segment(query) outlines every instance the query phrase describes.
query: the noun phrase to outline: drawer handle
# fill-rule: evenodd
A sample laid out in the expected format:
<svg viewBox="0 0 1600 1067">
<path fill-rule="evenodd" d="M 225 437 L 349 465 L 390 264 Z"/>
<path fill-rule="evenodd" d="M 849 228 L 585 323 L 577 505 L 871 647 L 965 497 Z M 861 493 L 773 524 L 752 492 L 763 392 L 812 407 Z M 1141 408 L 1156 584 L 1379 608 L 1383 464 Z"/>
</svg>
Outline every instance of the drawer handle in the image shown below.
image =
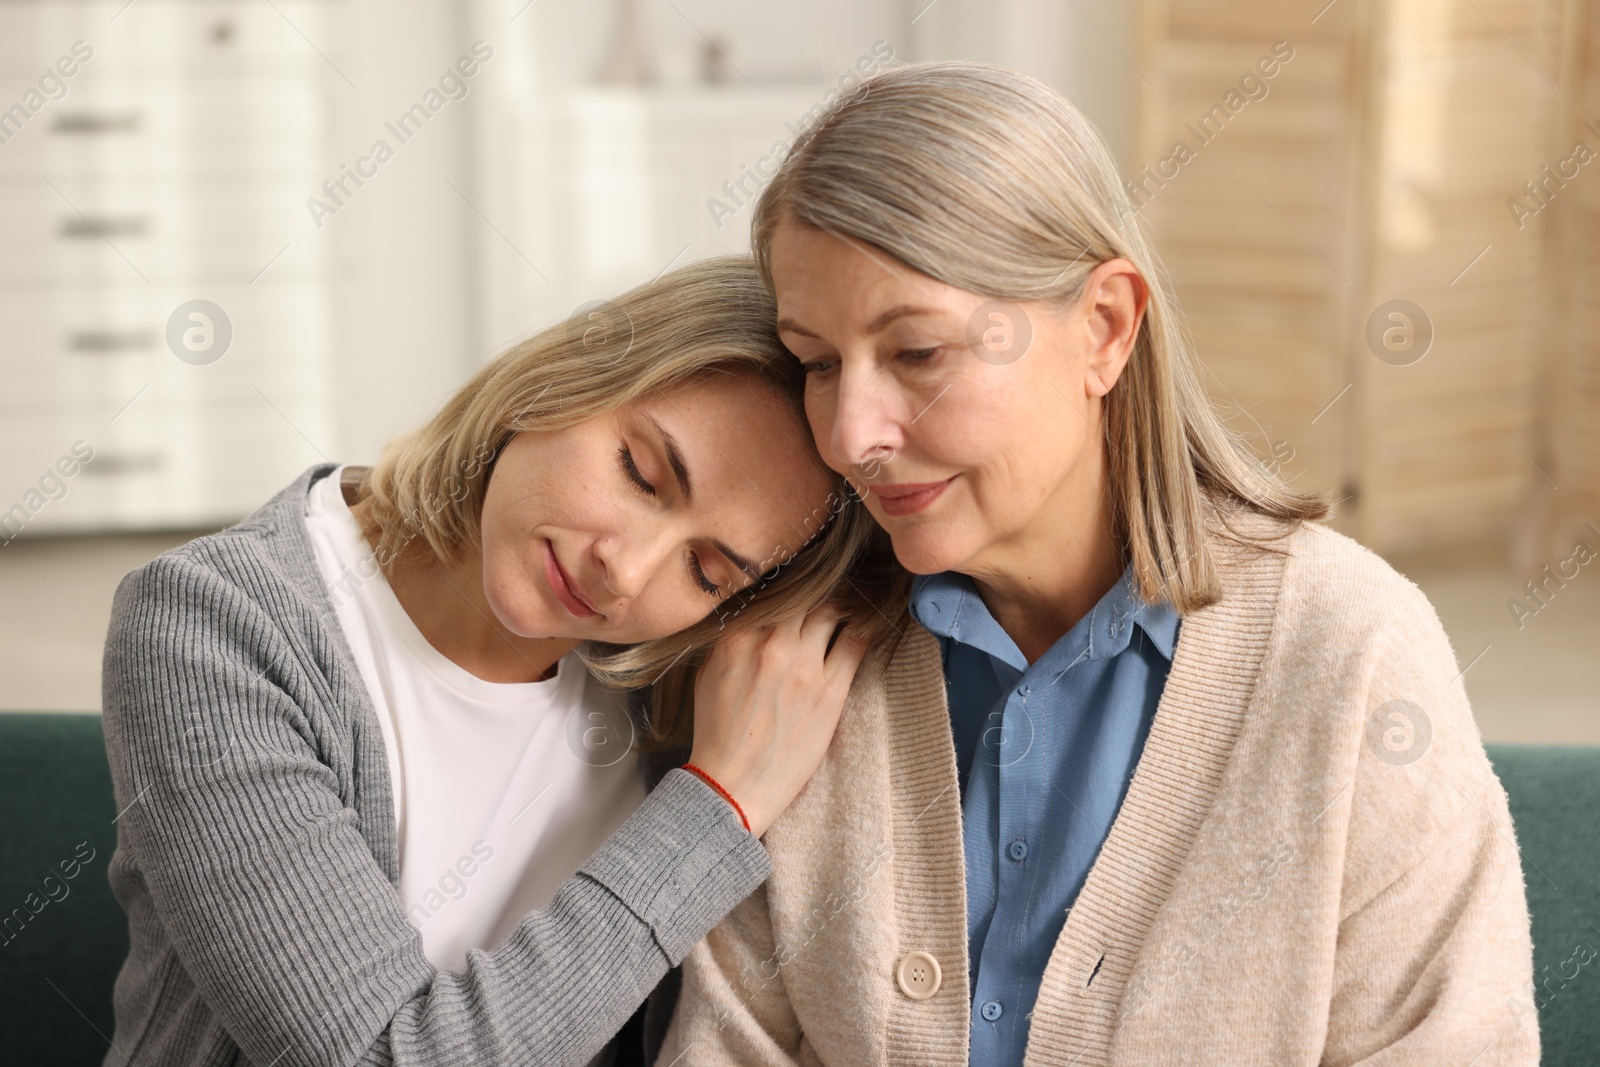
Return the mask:
<svg viewBox="0 0 1600 1067">
<path fill-rule="evenodd" d="M 140 237 L 146 235 L 149 218 L 146 214 L 130 216 L 74 216 L 62 219 L 59 234 L 62 238 L 75 239 L 96 239 L 118 237 Z"/>
<path fill-rule="evenodd" d="M 146 350 L 153 347 L 154 334 L 151 330 L 128 331 L 101 330 L 97 331 L 77 331 L 69 335 L 68 350 L 75 352 L 102 354 L 114 353 L 132 350 Z"/>
<path fill-rule="evenodd" d="M 159 471 L 167 467 L 167 456 L 159 452 L 114 454 L 101 451 L 95 454 L 93 462 L 85 464 L 82 468 L 83 475 L 106 476 L 114 476 L 133 473 Z"/>
<path fill-rule="evenodd" d="M 82 111 L 60 113 L 52 126 L 52 133 L 75 135 L 100 135 L 137 132 L 143 126 L 143 114 L 137 111 L 121 112 L 103 112 Z"/>
</svg>

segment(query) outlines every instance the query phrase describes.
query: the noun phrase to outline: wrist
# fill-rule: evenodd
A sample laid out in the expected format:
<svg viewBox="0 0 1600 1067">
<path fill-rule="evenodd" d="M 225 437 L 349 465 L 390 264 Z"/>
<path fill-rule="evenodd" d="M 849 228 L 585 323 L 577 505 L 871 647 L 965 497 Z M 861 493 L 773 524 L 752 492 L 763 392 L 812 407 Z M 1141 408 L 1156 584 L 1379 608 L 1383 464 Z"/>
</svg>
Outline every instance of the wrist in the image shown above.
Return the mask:
<svg viewBox="0 0 1600 1067">
<path fill-rule="evenodd" d="M 731 806 L 737 814 L 742 824 L 747 831 L 754 833 L 749 819 L 744 809 L 730 791 L 721 784 L 715 777 L 696 765 L 692 761 L 682 765 L 682 769 L 701 779 Z"/>
</svg>

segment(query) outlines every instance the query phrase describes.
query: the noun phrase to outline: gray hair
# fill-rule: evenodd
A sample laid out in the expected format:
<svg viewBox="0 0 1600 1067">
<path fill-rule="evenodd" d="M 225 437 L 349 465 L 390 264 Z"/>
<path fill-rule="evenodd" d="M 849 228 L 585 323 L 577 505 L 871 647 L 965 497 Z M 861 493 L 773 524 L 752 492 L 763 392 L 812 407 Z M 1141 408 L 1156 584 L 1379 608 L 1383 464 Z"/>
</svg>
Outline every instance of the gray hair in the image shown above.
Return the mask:
<svg viewBox="0 0 1600 1067">
<path fill-rule="evenodd" d="M 1214 601 L 1220 593 L 1217 567 L 1207 546 L 1210 535 L 1233 536 L 1225 516 L 1244 509 L 1286 520 L 1325 518 L 1331 507 L 1322 495 L 1292 487 L 1265 465 L 1220 417 L 1202 385 L 1199 363 L 1165 274 L 1098 131 L 1078 109 L 1050 86 L 1018 71 L 972 62 L 930 62 L 891 68 L 862 81 L 803 131 L 758 201 L 752 219 L 752 249 L 768 288 L 772 288 L 771 243 L 776 225 L 786 220 L 876 247 L 925 275 L 970 292 L 1002 300 L 1077 303 L 1089 275 L 1102 263 L 1121 257 L 1137 266 L 1151 295 L 1126 370 L 1104 401 L 1108 472 L 1119 536 L 1125 540 L 1142 596 L 1171 603 L 1182 614 Z"/>
</svg>

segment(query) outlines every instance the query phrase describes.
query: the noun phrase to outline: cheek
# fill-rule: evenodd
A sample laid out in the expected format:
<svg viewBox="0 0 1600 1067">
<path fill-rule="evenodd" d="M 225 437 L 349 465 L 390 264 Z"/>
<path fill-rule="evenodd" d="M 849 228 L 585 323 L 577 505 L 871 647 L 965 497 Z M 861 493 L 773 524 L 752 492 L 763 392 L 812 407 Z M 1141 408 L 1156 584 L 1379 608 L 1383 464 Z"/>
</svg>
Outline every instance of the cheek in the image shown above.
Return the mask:
<svg viewBox="0 0 1600 1067">
<path fill-rule="evenodd" d="M 526 499 L 513 504 L 492 499 L 485 502 L 480 528 L 485 587 L 497 589 L 505 594 L 515 593 L 518 586 L 525 585 L 537 562 L 537 558 L 532 551 L 533 537 L 530 530 L 540 509 L 529 507 Z"/>
<path fill-rule="evenodd" d="M 498 593 L 502 598 L 512 586 L 511 575 L 515 540 L 507 528 L 507 518 L 502 509 L 492 506 L 492 499 L 486 500 L 480 524 L 482 563 L 485 590 L 492 602 Z"/>
<path fill-rule="evenodd" d="M 1014 447 L 1015 440 L 1027 438 L 1026 418 L 1019 418 L 1018 403 L 1005 391 L 996 387 L 999 383 L 975 377 L 953 381 L 944 395 L 904 429 L 909 448 L 943 466 L 980 471 L 991 466 Z"/>
<path fill-rule="evenodd" d="M 634 642 L 656 639 L 682 631 L 706 618 L 717 607 L 712 599 L 674 585 L 669 574 L 656 577 L 642 594 L 632 602 L 627 629 L 612 640 Z"/>
<path fill-rule="evenodd" d="M 1028 508 L 1053 489 L 1067 471 L 1080 463 L 1090 430 L 1085 417 L 1072 409 L 1047 381 L 1029 394 L 970 383 L 964 390 L 959 384 L 912 427 L 915 449 L 940 467 L 967 472 L 970 490 L 985 514 L 997 515 Z"/>
<path fill-rule="evenodd" d="M 603 450 L 591 448 L 581 451 L 571 449 L 525 479 L 496 502 L 493 509 L 486 506 L 484 527 L 486 539 L 492 527 L 506 541 L 524 540 L 553 531 L 579 535 L 585 543 L 626 523 L 637 500 L 620 482 L 620 474 L 605 466 L 611 455 Z"/>
<path fill-rule="evenodd" d="M 502 528 L 486 522 L 483 529 L 482 562 L 483 591 L 490 609 L 501 622 L 514 632 L 528 636 L 548 636 L 547 632 L 556 617 L 542 595 L 544 584 L 541 554 L 534 539 L 522 528 L 511 525 Z"/>
</svg>

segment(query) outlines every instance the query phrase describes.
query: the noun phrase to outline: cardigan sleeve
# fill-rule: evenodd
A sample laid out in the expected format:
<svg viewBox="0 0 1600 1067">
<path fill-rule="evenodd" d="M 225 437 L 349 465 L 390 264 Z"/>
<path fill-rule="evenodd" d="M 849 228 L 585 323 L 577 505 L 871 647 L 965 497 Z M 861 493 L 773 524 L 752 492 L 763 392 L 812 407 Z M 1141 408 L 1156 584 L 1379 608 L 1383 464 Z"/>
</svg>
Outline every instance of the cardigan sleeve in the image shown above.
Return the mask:
<svg viewBox="0 0 1600 1067">
<path fill-rule="evenodd" d="M 1368 704 L 1355 775 L 1323 1067 L 1451 1061 L 1482 1067 L 1536 1067 L 1539 1060 L 1538 1023 L 1532 1007 L 1532 941 L 1523 874 L 1506 796 L 1483 749 L 1450 643 L 1431 605 L 1414 586 L 1402 591 L 1374 640 Z"/>
<path fill-rule="evenodd" d="M 804 1040 L 800 1025 L 784 988 L 780 955 L 775 945 L 765 885 L 740 904 L 685 957 L 682 969 L 682 988 L 656 1067 L 796 1067 L 821 1063 Z"/>
<path fill-rule="evenodd" d="M 251 1063 L 289 1065 L 407 1064 L 584 1063 L 604 1046 L 671 965 L 770 870 L 765 851 L 710 789 L 685 772 L 673 771 L 547 906 L 528 914 L 502 943 L 487 951 L 472 950 L 462 973 L 437 971 L 424 956 L 419 935 L 340 790 L 336 736 L 340 720 L 323 706 L 327 686 L 301 662 L 293 640 L 257 597 L 203 562 L 168 555 L 129 575 L 116 594 L 104 664 L 104 723 L 119 815 L 119 857 L 138 877 L 129 908 L 134 952 L 153 954 L 163 987 L 142 997 L 157 1015 L 172 998 L 197 997 L 212 1017 L 179 1007 L 145 1024 L 140 1062 L 167 1063 L 160 1044 L 185 1027 L 220 1025 Z"/>
</svg>

